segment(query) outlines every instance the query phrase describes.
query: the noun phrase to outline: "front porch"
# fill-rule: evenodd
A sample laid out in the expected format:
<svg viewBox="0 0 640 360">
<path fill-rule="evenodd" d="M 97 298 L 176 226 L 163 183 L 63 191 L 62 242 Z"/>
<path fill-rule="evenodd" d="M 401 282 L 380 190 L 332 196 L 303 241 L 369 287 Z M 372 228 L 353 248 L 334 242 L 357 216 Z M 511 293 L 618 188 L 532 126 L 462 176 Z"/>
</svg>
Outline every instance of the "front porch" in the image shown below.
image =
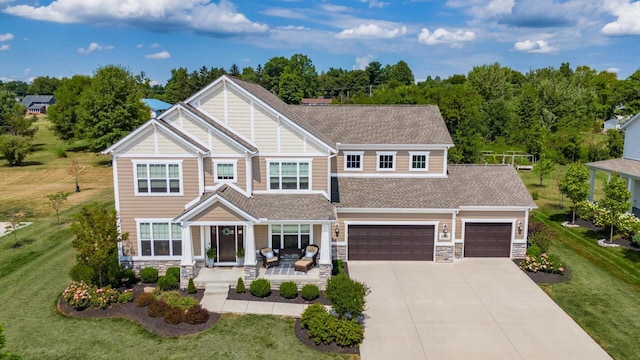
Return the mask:
<svg viewBox="0 0 640 360">
<path fill-rule="evenodd" d="M 293 271 L 292 264 L 284 263 L 283 264 L 267 269 L 260 266 L 258 269 L 258 274 L 257 278 L 265 278 L 271 282 L 272 288 L 277 289 L 282 282 L 289 281 L 294 281 L 300 288 L 306 284 L 313 284 L 322 289 L 326 286 L 326 279 L 321 278 L 320 274 L 320 270 L 317 266 L 306 273 Z M 242 277 L 248 289 L 252 280 L 246 280 L 244 277 L 245 271 L 244 267 L 207 267 L 199 268 L 197 276 L 193 280 L 197 288 L 204 289 L 214 287 L 223 287 L 227 288 L 236 286 L 238 278 Z"/>
</svg>

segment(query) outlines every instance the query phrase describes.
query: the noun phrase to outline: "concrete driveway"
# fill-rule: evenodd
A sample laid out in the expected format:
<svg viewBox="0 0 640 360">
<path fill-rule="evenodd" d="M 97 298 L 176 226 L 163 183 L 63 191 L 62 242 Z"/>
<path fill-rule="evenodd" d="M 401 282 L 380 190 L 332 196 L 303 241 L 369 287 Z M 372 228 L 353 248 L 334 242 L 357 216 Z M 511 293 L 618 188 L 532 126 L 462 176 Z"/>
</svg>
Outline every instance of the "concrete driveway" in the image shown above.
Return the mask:
<svg viewBox="0 0 640 360">
<path fill-rule="evenodd" d="M 429 262 L 351 261 L 348 266 L 352 277 L 367 284 L 372 291 L 367 297 L 367 318 L 364 342 L 361 347 L 362 360 L 385 359 L 574 359 L 610 359 L 607 353 L 601 348 L 563 311 L 509 259 L 463 259 L 451 264 L 438 264 Z"/>
</svg>

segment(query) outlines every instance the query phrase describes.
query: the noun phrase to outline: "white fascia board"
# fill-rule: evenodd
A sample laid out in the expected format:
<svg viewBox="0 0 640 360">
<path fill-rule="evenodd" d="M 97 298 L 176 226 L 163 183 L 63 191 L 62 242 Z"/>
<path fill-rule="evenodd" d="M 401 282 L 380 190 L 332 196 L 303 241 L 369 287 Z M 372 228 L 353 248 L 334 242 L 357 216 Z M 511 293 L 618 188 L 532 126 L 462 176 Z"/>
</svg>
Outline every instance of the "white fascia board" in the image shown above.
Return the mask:
<svg viewBox="0 0 640 360">
<path fill-rule="evenodd" d="M 412 213 L 435 214 L 450 213 L 452 214 L 457 213 L 458 209 L 442 208 L 444 209 L 414 208 L 336 208 L 336 213 Z"/>
<path fill-rule="evenodd" d="M 422 151 L 437 150 L 447 150 L 453 146 L 453 144 L 346 144 L 338 143 L 337 146 L 339 150 L 374 150 L 385 151 L 408 150 Z"/>
<path fill-rule="evenodd" d="M 460 206 L 459 209 L 461 211 L 529 211 L 533 209 L 537 208 L 537 206 L 532 207 L 528 206 Z"/>
<path fill-rule="evenodd" d="M 190 97 L 183 101 L 186 103 L 190 103 L 197 99 L 208 92 L 209 90 L 214 88 L 225 80 L 229 80 L 229 76 L 223 75 L 222 76 L 212 82 L 208 85 L 203 88 L 199 91 L 198 91 Z"/>
<path fill-rule="evenodd" d="M 159 124 L 155 119 L 151 119 L 139 127 L 117 142 L 101 152 L 102 154 L 107 155 L 113 152 L 123 144 L 129 142 L 131 139 L 135 138 L 145 131 L 153 123 Z"/>
<path fill-rule="evenodd" d="M 285 224 L 331 224 L 335 222 L 337 220 L 297 220 L 293 219 L 281 220 L 270 220 L 266 218 L 261 218 L 260 220 L 260 224 L 268 224 L 272 225 Z"/>
</svg>

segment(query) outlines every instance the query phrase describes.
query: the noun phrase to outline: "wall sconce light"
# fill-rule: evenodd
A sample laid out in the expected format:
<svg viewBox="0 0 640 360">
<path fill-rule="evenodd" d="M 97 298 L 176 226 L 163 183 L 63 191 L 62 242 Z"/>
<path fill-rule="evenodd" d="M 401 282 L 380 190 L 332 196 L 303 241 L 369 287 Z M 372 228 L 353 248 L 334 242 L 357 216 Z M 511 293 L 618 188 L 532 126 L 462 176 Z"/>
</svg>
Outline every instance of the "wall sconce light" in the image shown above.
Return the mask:
<svg viewBox="0 0 640 360">
<path fill-rule="evenodd" d="M 523 225 L 522 221 L 519 221 L 518 224 L 518 234 L 522 234 L 523 230 Z"/>
<path fill-rule="evenodd" d="M 337 222 L 335 225 L 335 231 L 336 237 L 339 236 L 340 230 L 339 224 Z"/>
<path fill-rule="evenodd" d="M 443 226 L 443 233 L 446 237 L 447 231 L 447 226 L 445 223 Z"/>
</svg>

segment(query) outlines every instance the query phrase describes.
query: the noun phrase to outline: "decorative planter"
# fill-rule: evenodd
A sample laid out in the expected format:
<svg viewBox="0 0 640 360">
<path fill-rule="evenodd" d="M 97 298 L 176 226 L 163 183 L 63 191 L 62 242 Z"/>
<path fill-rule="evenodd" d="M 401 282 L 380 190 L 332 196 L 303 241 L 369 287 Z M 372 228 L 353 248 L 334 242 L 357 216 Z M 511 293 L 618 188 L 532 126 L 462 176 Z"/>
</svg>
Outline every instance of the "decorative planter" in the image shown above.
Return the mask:
<svg viewBox="0 0 640 360">
<path fill-rule="evenodd" d="M 244 264 L 244 257 L 237 257 L 237 263 L 239 266 L 243 266 Z"/>
<path fill-rule="evenodd" d="M 207 257 L 205 261 L 206 267 L 213 267 L 214 265 L 214 259 L 208 258 Z"/>
</svg>

